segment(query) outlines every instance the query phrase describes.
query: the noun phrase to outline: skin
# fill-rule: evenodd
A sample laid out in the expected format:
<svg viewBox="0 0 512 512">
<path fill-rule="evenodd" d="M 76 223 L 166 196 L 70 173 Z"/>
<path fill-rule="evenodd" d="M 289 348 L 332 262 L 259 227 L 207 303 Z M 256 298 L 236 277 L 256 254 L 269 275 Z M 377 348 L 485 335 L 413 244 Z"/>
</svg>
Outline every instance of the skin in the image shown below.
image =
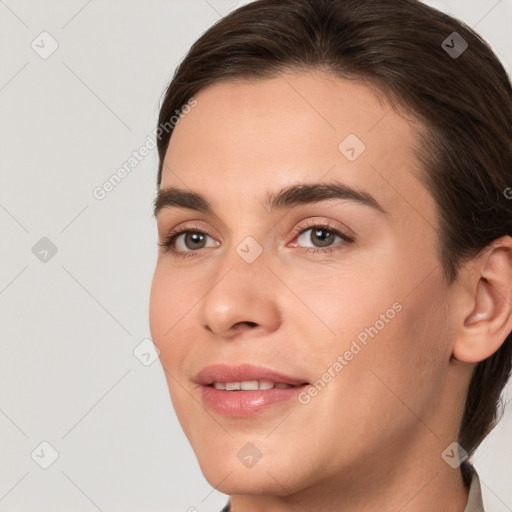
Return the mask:
<svg viewBox="0 0 512 512">
<path fill-rule="evenodd" d="M 380 510 L 423 511 L 463 511 L 468 498 L 459 469 L 452 469 L 440 455 L 455 440 L 474 364 L 496 351 L 512 328 L 510 309 L 510 238 L 505 238 L 462 269 L 458 282 L 447 284 L 437 253 L 437 214 L 433 199 L 418 177 L 421 169 L 411 148 L 421 135 L 421 125 L 399 114 L 362 81 L 346 80 L 318 72 L 299 72 L 255 82 L 217 83 L 196 94 L 198 105 L 177 124 L 166 155 L 161 187 L 176 186 L 203 193 L 214 207 L 214 216 L 176 207 L 163 209 L 156 215 L 159 239 L 186 222 L 208 232 L 206 246 L 187 259 L 159 249 L 150 300 L 150 327 L 154 343 L 158 346 L 173 406 L 208 483 L 231 497 L 232 511 L 374 511 L 377 502 Z M 195 376 L 206 364 L 251 362 L 315 383 L 349 347 L 354 339 L 397 302 L 403 307 L 306 406 L 292 399 L 250 418 L 225 418 L 204 408 Z M 265 195 L 297 182 L 328 182 L 335 180 L 372 194 L 388 214 L 350 200 L 330 200 L 269 212 L 263 206 Z M 307 253 L 305 249 L 320 245 L 311 228 L 298 238 L 294 230 L 306 221 L 326 222 L 356 238 L 351 245 L 336 237 L 329 252 Z M 356 134 L 367 148 L 355 161 L 349 161 L 337 148 L 348 134 Z M 237 254 L 236 247 L 250 235 L 264 250 L 250 265 Z M 249 441 L 263 454 L 250 469 L 240 462 L 236 453 Z M 174 248 L 189 253 L 195 249 L 181 237 Z"/>
</svg>

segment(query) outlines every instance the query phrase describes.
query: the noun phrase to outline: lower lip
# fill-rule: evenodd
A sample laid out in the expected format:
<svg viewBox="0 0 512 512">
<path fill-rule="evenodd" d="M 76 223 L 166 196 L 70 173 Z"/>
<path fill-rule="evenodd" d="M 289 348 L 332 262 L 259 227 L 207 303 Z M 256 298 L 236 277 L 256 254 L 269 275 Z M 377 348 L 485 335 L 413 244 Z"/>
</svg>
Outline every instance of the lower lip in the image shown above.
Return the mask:
<svg viewBox="0 0 512 512">
<path fill-rule="evenodd" d="M 290 388 L 274 388 L 267 390 L 263 390 L 243 391 L 239 390 L 229 391 L 217 389 L 212 386 L 202 386 L 202 396 L 203 404 L 214 412 L 224 416 L 239 417 L 247 417 L 255 415 L 266 410 L 272 406 L 294 398 L 298 401 L 297 396 L 309 385 L 303 385 Z"/>
</svg>

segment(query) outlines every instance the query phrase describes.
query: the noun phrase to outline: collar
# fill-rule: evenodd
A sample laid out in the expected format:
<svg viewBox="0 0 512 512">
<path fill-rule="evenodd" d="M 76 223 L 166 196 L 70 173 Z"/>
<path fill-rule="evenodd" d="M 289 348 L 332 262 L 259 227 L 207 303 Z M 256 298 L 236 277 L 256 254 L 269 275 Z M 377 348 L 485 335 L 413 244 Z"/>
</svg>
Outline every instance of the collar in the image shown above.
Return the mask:
<svg viewBox="0 0 512 512">
<path fill-rule="evenodd" d="M 483 505 L 480 480 L 477 471 L 468 460 L 465 460 L 460 467 L 464 482 L 469 489 L 468 500 L 464 512 L 485 512 Z"/>
</svg>

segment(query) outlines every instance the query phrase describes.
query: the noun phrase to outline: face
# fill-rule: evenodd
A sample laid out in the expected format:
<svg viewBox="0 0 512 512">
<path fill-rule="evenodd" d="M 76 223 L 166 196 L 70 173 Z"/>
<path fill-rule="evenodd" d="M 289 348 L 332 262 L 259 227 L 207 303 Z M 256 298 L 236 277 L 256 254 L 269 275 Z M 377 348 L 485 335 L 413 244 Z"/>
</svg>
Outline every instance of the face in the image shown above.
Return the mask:
<svg viewBox="0 0 512 512">
<path fill-rule="evenodd" d="M 164 194 L 157 215 L 159 241 L 168 240 L 168 248 L 160 247 L 150 296 L 150 327 L 166 376 L 173 406 L 207 480 L 225 494 L 261 493 L 286 494 L 345 476 L 345 481 L 413 454 L 412 439 L 420 457 L 437 440 L 425 425 L 441 427 L 439 394 L 446 384 L 451 349 L 446 319 L 450 296 L 436 251 L 436 212 L 433 200 L 418 178 L 420 168 L 411 148 L 421 135 L 415 123 L 397 114 L 364 83 L 305 71 L 255 82 L 218 83 L 196 94 L 197 105 L 176 125 L 165 159 L 161 190 L 180 190 L 203 197 Z"/>
</svg>

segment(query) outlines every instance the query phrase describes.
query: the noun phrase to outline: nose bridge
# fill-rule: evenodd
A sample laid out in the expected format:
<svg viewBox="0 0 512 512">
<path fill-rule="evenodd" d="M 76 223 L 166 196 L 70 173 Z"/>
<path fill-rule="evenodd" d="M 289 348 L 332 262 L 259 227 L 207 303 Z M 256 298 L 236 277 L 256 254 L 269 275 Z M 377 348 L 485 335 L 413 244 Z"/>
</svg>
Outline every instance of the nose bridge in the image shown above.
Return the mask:
<svg viewBox="0 0 512 512">
<path fill-rule="evenodd" d="M 240 209 L 239 208 L 237 220 L 229 233 L 227 250 L 222 257 L 222 263 L 219 267 L 219 275 L 224 275 L 227 271 L 239 273 L 241 279 L 245 279 L 251 276 L 255 279 L 261 278 L 261 274 L 268 274 L 269 270 L 265 266 L 269 264 L 270 255 L 268 251 L 269 247 L 268 234 L 261 227 L 262 222 L 258 218 L 258 212 L 251 212 L 248 216 L 250 220 L 245 222 Z"/>
<path fill-rule="evenodd" d="M 262 245 L 254 237 L 248 236 L 232 247 L 223 257 L 223 262 L 218 268 L 215 279 L 200 304 L 199 314 L 202 325 L 217 334 L 228 334 L 235 325 L 243 322 L 265 330 L 275 329 L 280 316 L 276 299 L 276 295 L 272 290 L 270 282 L 272 278 L 272 274 L 267 267 L 268 259 Z"/>
</svg>

